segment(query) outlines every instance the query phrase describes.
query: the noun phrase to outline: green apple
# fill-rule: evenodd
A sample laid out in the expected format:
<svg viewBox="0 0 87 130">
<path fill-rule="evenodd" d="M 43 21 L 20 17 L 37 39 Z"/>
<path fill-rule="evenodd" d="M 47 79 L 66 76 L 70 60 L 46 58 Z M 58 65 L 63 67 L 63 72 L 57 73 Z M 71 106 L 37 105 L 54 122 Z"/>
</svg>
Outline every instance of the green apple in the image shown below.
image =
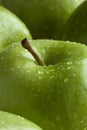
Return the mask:
<svg viewBox="0 0 87 130">
<path fill-rule="evenodd" d="M 34 122 L 38 125 L 45 130 L 86 130 L 87 128 L 87 46 L 83 44 L 78 43 L 80 44 L 70 42 L 51 40 L 30 40 L 31 45 L 31 49 L 32 55 L 27 50 L 22 47 L 20 42 L 11 44 L 5 48 L 4 49 L 0 54 L 0 110 L 3 110 L 15 113 L 20 115 Z M 39 65 L 40 62 L 35 60 L 35 52 L 41 61 L 44 63 Z M 25 48 L 29 48 L 29 43 L 28 46 L 26 44 Z M 23 39 L 22 44 L 23 42 L 26 43 L 26 39 L 25 42 Z"/>
<path fill-rule="evenodd" d="M 60 39 L 61 37 L 62 30 L 64 25 L 69 17 L 73 11 L 78 5 L 84 1 L 85 0 L 43 0 L 45 1 L 39 0 L 20 0 L 22 1 L 14 0 L 1 0 L 1 4 L 9 9 L 19 16 L 29 28 L 33 37 L 34 38 L 36 39 L 41 38 Z"/>
<path fill-rule="evenodd" d="M 68 40 L 73 41 L 80 42 L 87 45 L 87 0 L 83 2 L 73 13 L 67 23 L 65 27 L 64 35 L 63 36 L 63 40 Z"/>
<path fill-rule="evenodd" d="M 2 111 L 0 111 L 0 130 L 43 130 L 36 125 L 30 121 L 27 120 L 23 118 L 18 115 L 17 115 L 10 113 Z"/>
<path fill-rule="evenodd" d="M 1 6 L 0 7 L 0 50 L 5 46 L 13 42 L 17 42 L 21 40 L 25 37 L 27 37 L 31 39 L 31 37 L 30 33 L 27 28 L 21 20 L 16 16 L 8 10 L 5 8 Z"/>
</svg>

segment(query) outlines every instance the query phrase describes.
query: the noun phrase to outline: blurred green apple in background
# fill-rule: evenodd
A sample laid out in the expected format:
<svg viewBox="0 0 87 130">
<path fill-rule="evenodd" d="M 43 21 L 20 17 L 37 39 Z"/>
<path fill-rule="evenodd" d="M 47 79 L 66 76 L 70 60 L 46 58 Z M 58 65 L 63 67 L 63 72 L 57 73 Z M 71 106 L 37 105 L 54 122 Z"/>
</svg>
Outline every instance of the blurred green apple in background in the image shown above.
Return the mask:
<svg viewBox="0 0 87 130">
<path fill-rule="evenodd" d="M 20 42 L 11 44 L 7 47 L 4 48 L 0 54 L 0 110 L 3 110 L 15 113 L 27 118 L 35 123 L 45 130 L 85 130 L 87 127 L 87 48 L 84 44 L 80 44 L 68 42 L 61 41 L 47 40 L 30 40 L 31 45 L 33 49 L 39 56 L 40 60 L 42 60 L 44 64 L 40 66 L 38 61 L 37 63 L 34 57 L 26 50 L 22 47 Z M 21 42 L 24 43 L 28 43 L 26 39 Z"/>
<path fill-rule="evenodd" d="M 25 37 L 27 37 L 31 39 L 31 37 L 30 33 L 27 28 L 21 20 L 16 16 L 8 10 L 5 8 L 1 6 L 0 7 L 0 50 L 5 46 L 13 42 L 17 42 L 21 40 Z"/>
<path fill-rule="evenodd" d="M 67 40 L 72 41 L 80 42 L 87 45 L 87 0 L 83 2 L 73 13 L 67 23 L 65 27 L 65 30 L 63 36 L 63 40 Z"/>
<path fill-rule="evenodd" d="M 21 18 L 30 30 L 33 38 L 36 39 L 44 38 L 57 39 L 61 39 L 61 35 L 63 28 L 64 24 L 65 24 L 69 17 L 77 6 L 85 0 L 43 0 L 12 0 L 0 0 L 1 5 L 2 5 L 14 12 L 17 15 Z"/>
<path fill-rule="evenodd" d="M 2 111 L 0 111 L 0 130 L 43 130 L 36 125 L 30 121 L 27 120 L 17 115 L 10 113 Z"/>
</svg>

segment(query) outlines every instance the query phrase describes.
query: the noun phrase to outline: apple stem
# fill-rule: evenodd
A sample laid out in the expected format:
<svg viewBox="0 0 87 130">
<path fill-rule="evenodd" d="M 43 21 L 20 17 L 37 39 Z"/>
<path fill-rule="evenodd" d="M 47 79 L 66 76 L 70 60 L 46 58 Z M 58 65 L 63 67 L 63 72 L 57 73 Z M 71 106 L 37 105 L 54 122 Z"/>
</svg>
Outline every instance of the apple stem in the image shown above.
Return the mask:
<svg viewBox="0 0 87 130">
<path fill-rule="evenodd" d="M 44 63 L 38 55 L 34 50 L 30 44 L 30 43 L 27 38 L 24 38 L 21 42 L 22 46 L 30 52 L 33 56 L 39 65 L 44 66 L 45 64 Z"/>
</svg>

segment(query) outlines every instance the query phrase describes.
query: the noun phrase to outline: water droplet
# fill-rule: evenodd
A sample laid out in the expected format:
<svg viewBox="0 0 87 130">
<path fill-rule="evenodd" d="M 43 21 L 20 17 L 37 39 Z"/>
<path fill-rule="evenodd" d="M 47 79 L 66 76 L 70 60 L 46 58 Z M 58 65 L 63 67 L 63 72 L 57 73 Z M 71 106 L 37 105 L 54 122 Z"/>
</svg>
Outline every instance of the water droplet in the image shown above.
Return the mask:
<svg viewBox="0 0 87 130">
<path fill-rule="evenodd" d="M 46 103 L 44 99 L 43 98 L 42 103 L 43 107 L 46 107 Z"/>
<path fill-rule="evenodd" d="M 81 123 L 82 124 L 85 122 L 82 120 Z"/>
<path fill-rule="evenodd" d="M 42 78 L 42 76 L 39 76 L 40 81 Z"/>
<path fill-rule="evenodd" d="M 36 79 L 31 79 L 32 82 L 36 81 L 34 80 Z"/>
<path fill-rule="evenodd" d="M 47 74 L 49 74 L 49 71 L 47 71 Z"/>
<path fill-rule="evenodd" d="M 76 77 L 76 74 L 73 74 L 73 77 Z"/>
<path fill-rule="evenodd" d="M 17 66 L 18 69 L 20 69 L 20 66 Z"/>
<path fill-rule="evenodd" d="M 1 60 L 5 59 L 3 58 L 5 57 L 1 57 Z"/>
<path fill-rule="evenodd" d="M 87 130 L 87 127 L 85 127 L 84 130 Z"/>
<path fill-rule="evenodd" d="M 52 69 L 51 68 L 50 72 L 54 72 L 56 70 Z M 48 72 L 49 72 L 49 71 L 48 70 Z"/>
<path fill-rule="evenodd" d="M 60 117 L 56 117 L 56 119 L 59 123 L 60 120 Z"/>
<path fill-rule="evenodd" d="M 44 73 L 42 71 L 38 71 L 38 74 L 41 75 Z"/>
<path fill-rule="evenodd" d="M 38 75 L 39 73 L 38 78 L 41 79 L 42 79 L 43 72 L 42 71 L 38 71 Z"/>
<path fill-rule="evenodd" d="M 49 9 L 52 11 L 55 9 L 52 7 Z"/>
<path fill-rule="evenodd" d="M 5 64 L 4 67 L 5 68 L 8 66 Z"/>
<path fill-rule="evenodd" d="M 54 79 L 56 77 L 52 75 L 51 77 L 50 75 L 50 79 Z"/>
<path fill-rule="evenodd" d="M 2 121 L 0 123 L 3 124 L 6 122 Z"/>
<path fill-rule="evenodd" d="M 18 119 L 24 120 L 24 118 L 19 116 L 18 114 L 17 118 L 20 118 Z"/>
<path fill-rule="evenodd" d="M 62 70 L 64 70 L 65 69 L 63 65 L 61 65 L 60 68 Z"/>
<path fill-rule="evenodd" d="M 67 69 L 70 70 L 73 68 L 70 66 L 68 66 Z"/>
<path fill-rule="evenodd" d="M 67 83 L 68 82 L 68 78 L 65 78 L 64 81 L 64 83 Z"/>
<path fill-rule="evenodd" d="M 52 123 L 52 127 L 55 127 L 55 123 Z"/>
<path fill-rule="evenodd" d="M 16 69 L 13 67 L 10 69 L 13 71 Z"/>
<path fill-rule="evenodd" d="M 70 62 L 67 62 L 67 65 L 71 65 L 72 64 L 71 60 Z"/>
</svg>

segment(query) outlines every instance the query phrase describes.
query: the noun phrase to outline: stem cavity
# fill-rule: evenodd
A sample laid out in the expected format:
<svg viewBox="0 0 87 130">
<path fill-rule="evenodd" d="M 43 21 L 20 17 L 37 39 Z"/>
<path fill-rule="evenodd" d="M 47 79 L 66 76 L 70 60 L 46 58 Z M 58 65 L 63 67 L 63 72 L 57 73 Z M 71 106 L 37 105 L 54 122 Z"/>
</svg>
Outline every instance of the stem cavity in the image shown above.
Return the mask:
<svg viewBox="0 0 87 130">
<path fill-rule="evenodd" d="M 36 52 L 35 52 L 27 38 L 24 38 L 21 42 L 22 46 L 29 51 L 37 62 L 40 66 L 44 66 L 45 64 L 44 63 Z"/>
</svg>

